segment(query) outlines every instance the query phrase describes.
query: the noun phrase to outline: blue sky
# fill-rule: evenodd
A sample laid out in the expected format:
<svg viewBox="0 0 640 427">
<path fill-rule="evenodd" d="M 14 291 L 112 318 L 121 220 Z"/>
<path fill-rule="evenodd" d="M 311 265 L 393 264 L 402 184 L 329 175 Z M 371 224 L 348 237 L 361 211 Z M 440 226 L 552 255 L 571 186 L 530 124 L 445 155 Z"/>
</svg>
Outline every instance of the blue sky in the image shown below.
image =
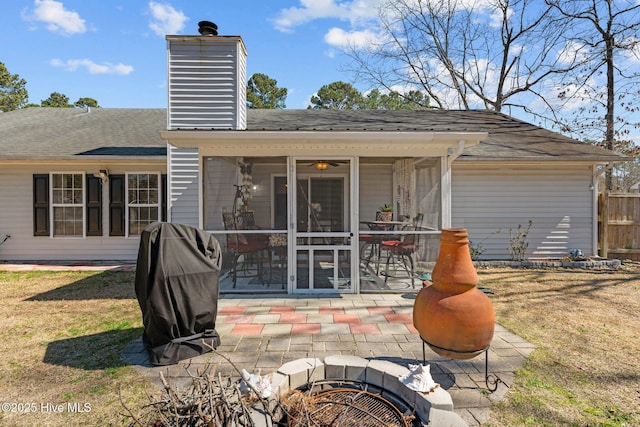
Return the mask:
<svg viewBox="0 0 640 427">
<path fill-rule="evenodd" d="M 165 108 L 167 103 L 166 84 L 166 34 L 198 35 L 197 24 L 201 19 L 216 22 L 221 35 L 241 35 L 248 50 L 248 77 L 254 73 L 264 73 L 277 80 L 279 86 L 288 88 L 287 108 L 306 108 L 309 99 L 321 86 L 338 80 L 351 81 L 351 76 L 341 70 L 346 59 L 337 48 L 357 28 L 364 28 L 375 13 L 375 5 L 379 0 L 338 2 L 331 0 L 225 0 L 1 0 L 0 31 L 3 42 L 0 58 L 10 72 L 26 80 L 30 103 L 38 104 L 55 92 L 66 94 L 72 103 L 82 96 L 96 99 L 102 107 L 121 108 Z"/>
<path fill-rule="evenodd" d="M 167 104 L 166 71 L 166 34 L 198 35 L 197 21 L 206 20 L 217 23 L 220 35 L 241 35 L 248 50 L 248 77 L 255 73 L 264 73 L 277 80 L 279 86 L 288 88 L 287 108 L 306 108 L 312 95 L 324 85 L 340 80 L 349 82 L 364 92 L 370 89 L 354 82 L 352 75 L 344 71 L 348 59 L 340 50 L 347 44 L 362 45 L 378 35 L 377 10 L 382 0 L 75 0 L 0 0 L 0 35 L 3 41 L 0 58 L 10 72 L 26 80 L 30 103 L 38 104 L 55 92 L 66 94 L 72 103 L 82 97 L 91 97 L 107 108 L 165 108 Z M 627 59 L 629 70 L 637 70 L 639 54 Z M 538 125 L 538 120 L 513 110 L 513 115 Z M 567 113 L 581 105 L 566 104 Z M 640 143 L 639 131 L 633 130 L 633 139 Z M 547 99 L 552 101 L 558 97 L 550 92 Z M 530 106 L 534 111 L 541 108 L 532 102 Z"/>
</svg>

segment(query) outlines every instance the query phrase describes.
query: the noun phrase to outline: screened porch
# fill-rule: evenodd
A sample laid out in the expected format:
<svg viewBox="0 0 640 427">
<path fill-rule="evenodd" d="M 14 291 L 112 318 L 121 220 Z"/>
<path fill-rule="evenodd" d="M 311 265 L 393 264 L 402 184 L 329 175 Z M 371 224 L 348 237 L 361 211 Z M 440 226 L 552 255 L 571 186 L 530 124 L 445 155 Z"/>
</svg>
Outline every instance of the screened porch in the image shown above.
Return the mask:
<svg viewBox="0 0 640 427">
<path fill-rule="evenodd" d="M 429 274 L 435 261 L 441 221 L 440 158 L 347 158 L 317 159 L 281 157 L 203 157 L 203 208 L 204 228 L 216 236 L 223 250 L 223 270 L 220 277 L 220 291 L 225 292 L 400 292 L 418 290 L 424 277 Z"/>
</svg>

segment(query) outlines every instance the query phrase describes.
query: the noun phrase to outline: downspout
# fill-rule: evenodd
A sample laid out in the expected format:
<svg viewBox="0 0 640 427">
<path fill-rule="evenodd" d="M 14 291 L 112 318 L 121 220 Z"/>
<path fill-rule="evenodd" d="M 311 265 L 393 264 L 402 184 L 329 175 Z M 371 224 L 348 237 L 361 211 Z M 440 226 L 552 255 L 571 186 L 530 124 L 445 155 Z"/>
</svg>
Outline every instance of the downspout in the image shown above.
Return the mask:
<svg viewBox="0 0 640 427">
<path fill-rule="evenodd" d="M 451 168 L 453 161 L 454 161 L 463 153 L 465 146 L 465 141 L 463 140 L 458 142 L 458 145 L 454 151 L 447 156 L 447 165 L 449 169 Z"/>
<path fill-rule="evenodd" d="M 594 165 L 591 185 L 593 210 L 592 215 L 592 252 L 594 255 L 598 255 L 598 189 L 599 177 L 604 173 L 612 169 L 614 165 L 614 162 L 610 162 L 603 166 L 597 167 Z M 603 208 L 601 217 L 602 221 L 600 241 L 600 257 L 607 258 L 608 254 L 608 218 L 609 214 L 608 191 L 606 185 L 603 194 Z"/>
</svg>

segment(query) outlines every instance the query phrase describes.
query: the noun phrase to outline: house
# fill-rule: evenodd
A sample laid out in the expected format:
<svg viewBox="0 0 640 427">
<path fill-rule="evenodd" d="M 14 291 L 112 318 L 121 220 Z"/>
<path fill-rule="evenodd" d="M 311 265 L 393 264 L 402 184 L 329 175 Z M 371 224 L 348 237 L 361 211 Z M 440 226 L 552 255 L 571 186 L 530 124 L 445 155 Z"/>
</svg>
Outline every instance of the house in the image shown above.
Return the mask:
<svg viewBox="0 0 640 427">
<path fill-rule="evenodd" d="M 0 233 L 13 235 L 0 249 L 0 260 L 119 260 L 136 258 L 140 231 L 149 223 L 160 220 L 193 225 L 214 233 L 224 249 L 221 291 L 350 292 L 412 289 L 421 275 L 429 271 L 437 255 L 439 230 L 448 227 L 466 227 L 474 244 L 483 246 L 482 259 L 508 259 L 513 236 L 531 226 L 526 236 L 520 236 L 528 258 L 562 258 L 575 248 L 587 256 L 597 254 L 597 180 L 605 165 L 627 159 L 616 153 L 582 143 L 500 113 L 485 111 L 246 110 L 246 49 L 240 36 L 167 36 L 169 109 L 27 109 L 0 114 Z M 386 204 L 393 208 L 393 222 L 378 221 L 377 212 Z"/>
</svg>

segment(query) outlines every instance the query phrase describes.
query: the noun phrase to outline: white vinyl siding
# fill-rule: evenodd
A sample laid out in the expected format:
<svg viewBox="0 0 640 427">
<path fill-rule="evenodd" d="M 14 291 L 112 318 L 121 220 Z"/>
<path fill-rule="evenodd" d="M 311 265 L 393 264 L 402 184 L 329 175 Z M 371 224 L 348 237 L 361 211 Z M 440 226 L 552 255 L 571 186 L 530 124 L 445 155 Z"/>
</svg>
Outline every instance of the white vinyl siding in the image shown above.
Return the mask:
<svg viewBox="0 0 640 427">
<path fill-rule="evenodd" d="M 468 229 L 471 242 L 477 244 L 481 243 L 484 249 L 481 259 L 509 259 L 510 235 L 514 237 L 520 225 L 523 232 L 531 219 L 533 224 L 527 237 L 528 247 L 526 253 L 526 259 L 557 259 L 566 256 L 572 248 L 581 249 L 585 255 L 593 255 L 593 194 L 590 188 L 592 180 L 592 166 L 562 164 L 554 168 L 507 164 L 491 167 L 460 162 L 453 165 L 452 176 L 452 226 Z"/>
<path fill-rule="evenodd" d="M 377 211 L 385 204 L 393 204 L 393 178 L 392 164 L 360 164 L 359 191 L 359 212 L 360 220 L 375 220 Z"/>
<path fill-rule="evenodd" d="M 168 116 L 170 130 L 185 129 L 246 129 L 246 54 L 241 39 L 232 37 L 214 37 L 168 36 L 168 86 L 169 103 Z"/>
<path fill-rule="evenodd" d="M 199 158 L 197 149 L 178 149 L 169 145 L 168 152 L 168 165 L 169 169 L 168 184 L 168 191 L 170 195 L 169 202 L 169 222 L 190 225 L 196 227 L 200 227 L 199 191 L 200 187 Z"/>
<path fill-rule="evenodd" d="M 103 236 L 88 236 L 84 238 L 64 239 L 39 236 L 33 236 L 33 174 L 50 173 L 48 166 L 16 165 L 3 164 L 0 170 L 0 239 L 6 234 L 12 235 L 10 239 L 0 246 L 0 260 L 4 261 L 19 260 L 23 261 L 32 260 L 136 260 L 139 247 L 139 238 L 114 237 L 108 235 L 109 223 L 108 183 L 103 184 L 103 199 L 102 204 Z M 95 173 L 105 165 L 80 165 L 67 166 L 57 165 L 55 171 L 69 173 L 84 170 L 88 173 Z M 125 174 L 127 170 L 109 164 L 110 174 Z M 126 166 L 132 170 L 149 170 L 149 165 L 132 165 Z M 152 169 L 164 174 L 164 164 L 160 163 Z"/>
</svg>

